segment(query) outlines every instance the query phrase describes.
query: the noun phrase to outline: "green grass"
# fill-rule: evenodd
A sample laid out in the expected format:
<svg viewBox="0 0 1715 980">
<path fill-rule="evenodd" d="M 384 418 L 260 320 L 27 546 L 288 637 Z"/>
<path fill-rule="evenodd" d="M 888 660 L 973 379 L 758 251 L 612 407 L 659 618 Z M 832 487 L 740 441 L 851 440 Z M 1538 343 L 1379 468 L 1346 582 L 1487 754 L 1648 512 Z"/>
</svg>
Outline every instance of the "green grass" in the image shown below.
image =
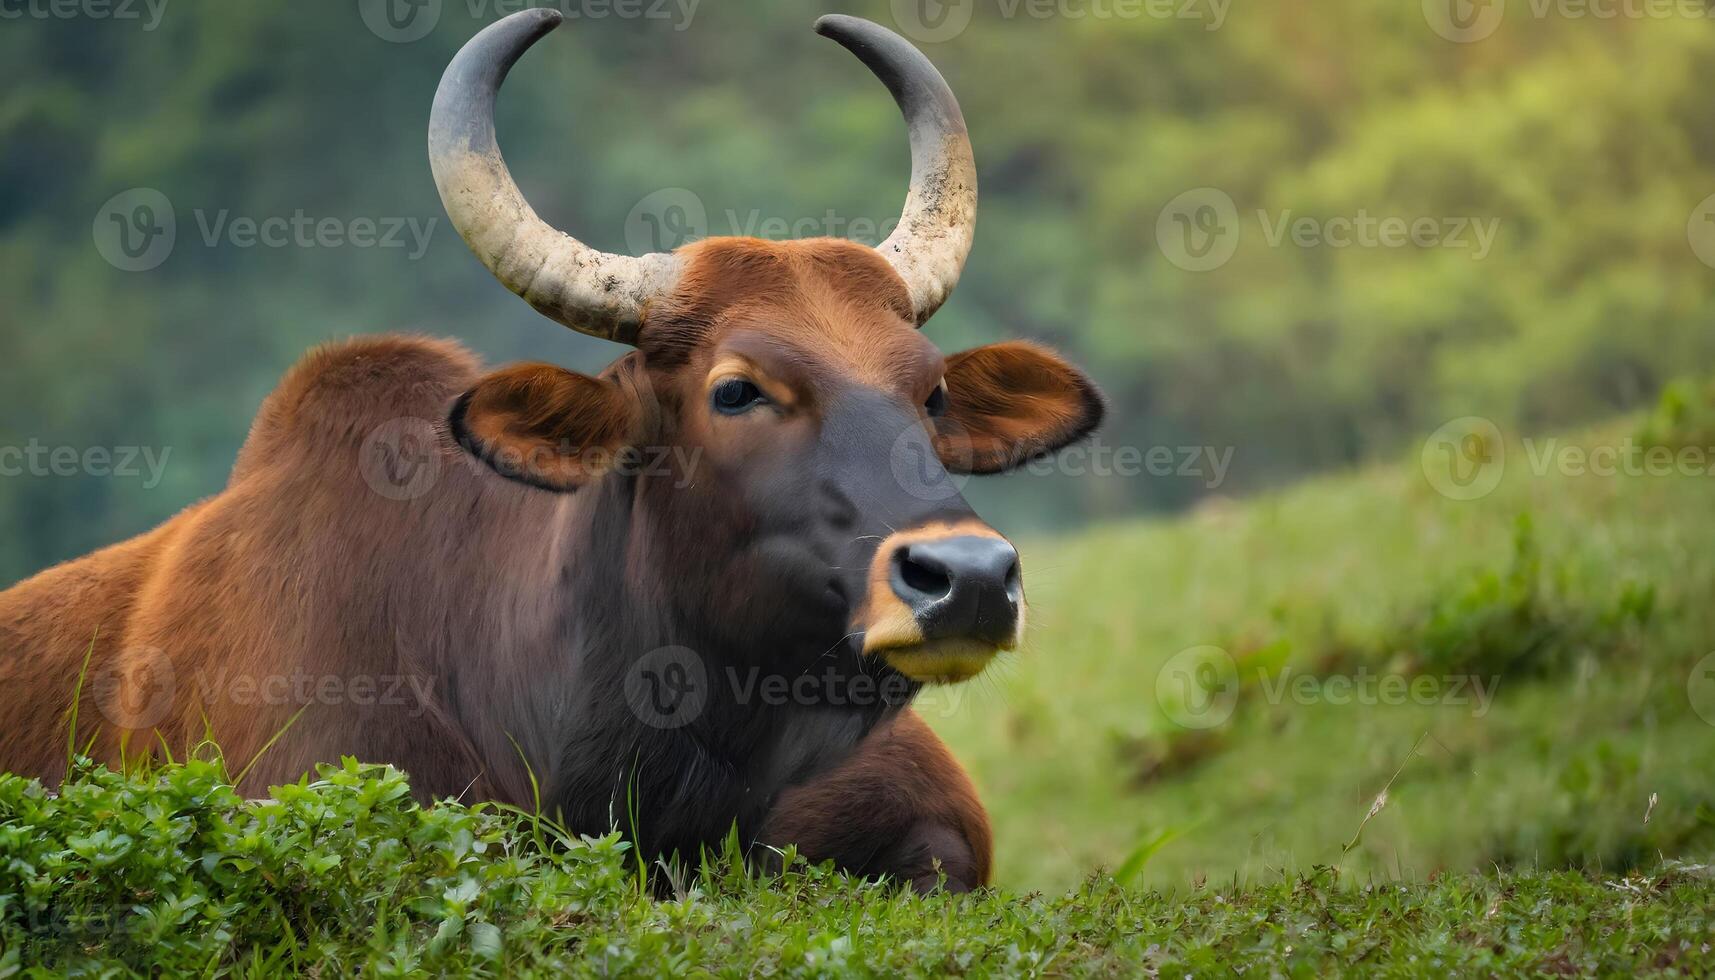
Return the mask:
<svg viewBox="0 0 1715 980">
<path fill-rule="evenodd" d="M 1117 525 L 1023 549 L 1034 620 L 1031 645 L 972 690 L 936 692 L 920 708 L 971 769 L 997 826 L 999 882 L 1013 888 L 1067 889 L 1095 867 L 1126 868 L 1143 884 L 1174 888 L 1199 879 L 1267 882 L 1286 872 L 1327 863 L 1363 877 L 1421 879 L 1438 872 L 1577 867 L 1622 872 L 1674 856 L 1708 857 L 1715 847 L 1715 676 L 1696 686 L 1693 670 L 1715 647 L 1715 477 L 1538 474 L 1521 444 L 1509 445 L 1502 484 L 1482 500 L 1452 501 L 1433 491 L 1417 461 L 1316 480 L 1264 500 L 1207 507 L 1183 519 Z M 1267 696 L 1286 678 L 1361 676 L 1475 675 L 1495 688 L 1492 703 L 1339 704 L 1326 697 Z M 1183 727 L 1184 650 L 1209 645 L 1230 654 L 1238 680 L 1231 718 L 1210 729 Z M 1381 790 L 1403 765 L 1387 801 L 1350 852 L 1342 853 Z M 1584 446 L 1621 443 L 1631 428 L 1619 425 L 1568 440 Z"/>
<path fill-rule="evenodd" d="M 1063 896 L 988 894 L 924 898 L 795 863 L 779 878 L 753 876 L 731 850 L 682 880 L 677 898 L 660 901 L 645 894 L 619 837 L 541 843 L 548 830 L 526 816 L 449 804 L 423 809 L 411 802 L 402 774 L 348 762 L 256 805 L 239 799 L 217 763 L 196 761 L 131 778 L 87 768 L 56 798 L 18 777 L 0 777 L 0 977 L 30 974 L 310 975 L 450 973 L 695 974 L 850 973 L 884 976 L 960 973 L 1133 975 L 1144 966 L 1170 975 L 1245 972 L 1312 977 L 1353 963 L 1378 974 L 1710 971 L 1715 879 L 1704 866 L 1669 864 L 1621 879 L 1528 870 L 1497 877 L 1443 876 L 1423 884 L 1364 880 L 1324 867 L 1236 887 L 1229 883 L 1188 883 L 1171 894 L 1139 891 L 1096 876 Z"/>
<path fill-rule="evenodd" d="M 794 861 L 775 879 L 747 870 L 733 848 L 673 877 L 674 899 L 652 897 L 621 838 L 572 839 L 530 816 L 491 807 L 415 806 L 400 773 L 346 762 L 254 805 L 237 800 L 218 758 L 124 776 L 85 766 L 57 798 L 26 779 L 0 776 L 0 980 L 17 973 L 262 975 L 444 973 L 849 973 L 1226 974 L 1320 976 L 1344 966 L 1387 975 L 1715 972 L 1715 782 L 1715 660 L 1715 477 L 1538 475 L 1522 445 L 1510 445 L 1505 480 L 1482 500 L 1452 501 L 1434 492 L 1416 461 L 1316 481 L 1265 499 L 1207 507 L 1180 520 L 1135 522 L 1025 549 L 1036 634 L 1029 649 L 972 685 L 931 692 L 920 708 L 973 770 L 998 832 L 998 888 L 976 896 L 921 898 Z M 1404 704 L 1337 703 L 1340 678 L 1402 685 Z M 1476 675 L 1493 700 L 1427 687 L 1414 704 L 1410 686 Z M 1620 425 L 1577 438 L 1581 445 L 1620 442 L 1631 430 Z M 1202 704 L 1208 681 L 1228 700 Z"/>
</svg>

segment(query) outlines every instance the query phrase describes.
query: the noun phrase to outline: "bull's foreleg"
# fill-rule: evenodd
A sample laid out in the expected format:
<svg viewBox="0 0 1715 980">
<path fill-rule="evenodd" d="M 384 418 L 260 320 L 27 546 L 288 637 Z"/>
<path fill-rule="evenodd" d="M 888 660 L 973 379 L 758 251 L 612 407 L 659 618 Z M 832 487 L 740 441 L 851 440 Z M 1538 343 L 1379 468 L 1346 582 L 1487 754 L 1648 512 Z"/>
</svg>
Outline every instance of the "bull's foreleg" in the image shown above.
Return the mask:
<svg viewBox="0 0 1715 980">
<path fill-rule="evenodd" d="M 968 777 L 940 740 L 922 720 L 908 710 L 872 732 L 840 766 L 782 794 L 766 820 L 760 841 L 777 847 L 792 844 L 813 863 L 830 860 L 847 873 L 906 882 L 921 893 L 941 885 L 950 891 L 966 891 L 989 883 L 993 841 L 987 818 Z"/>
</svg>

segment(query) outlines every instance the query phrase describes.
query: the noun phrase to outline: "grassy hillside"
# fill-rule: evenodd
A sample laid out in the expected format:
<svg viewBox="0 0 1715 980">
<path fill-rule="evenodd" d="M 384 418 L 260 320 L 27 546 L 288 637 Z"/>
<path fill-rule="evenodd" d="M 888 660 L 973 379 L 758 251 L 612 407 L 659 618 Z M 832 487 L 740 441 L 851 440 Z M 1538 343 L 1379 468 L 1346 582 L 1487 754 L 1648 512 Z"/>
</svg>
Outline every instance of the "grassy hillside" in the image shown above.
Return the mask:
<svg viewBox="0 0 1715 980">
<path fill-rule="evenodd" d="M 1715 883 L 1706 867 L 1669 865 L 1614 881 L 1576 873 L 1521 872 L 1501 878 L 1454 876 L 1408 885 L 1358 882 L 1326 868 L 1246 886 L 1211 883 L 1169 895 L 1126 889 L 1100 877 L 1061 897 L 991 894 L 921 898 L 798 865 L 780 879 L 755 880 L 728 858 L 687 879 L 674 901 L 644 898 L 625 848 L 616 837 L 570 842 L 543 858 L 545 829 L 522 817 L 444 804 L 425 811 L 410 803 L 403 776 L 391 770 L 331 766 L 316 783 L 277 789 L 267 805 L 244 804 L 215 765 L 205 762 L 170 768 L 143 782 L 91 771 L 55 800 L 16 776 L 0 782 L 0 975 L 345 975 L 349 974 L 806 975 L 1082 974 L 1133 975 L 1142 967 L 1172 975 L 1247 972 L 1311 977 L 1347 963 L 1386 975 L 1600 972 L 1709 971 Z"/>
<path fill-rule="evenodd" d="M 1316 977 L 1341 964 L 1390 975 L 1715 971 L 1715 789 L 1712 477 L 1651 468 L 1641 448 L 1715 444 L 1693 416 L 1703 396 L 1675 391 L 1643 432 L 1636 473 L 1594 476 L 1563 451 L 1629 445 L 1631 422 L 1555 442 L 1505 443 L 1503 478 L 1477 499 L 1452 499 L 1433 489 L 1439 455 L 1311 483 L 1276 497 L 1206 508 L 1183 520 L 1108 528 L 1027 549 L 1037 639 L 993 677 L 926 697 L 922 710 L 976 772 L 999 835 L 1000 888 L 979 896 L 918 898 L 794 863 L 782 879 L 757 879 L 729 853 L 675 876 L 673 901 L 646 896 L 635 859 L 618 837 L 572 841 L 526 815 L 452 805 L 416 808 L 400 773 L 347 762 L 253 807 L 239 802 L 215 759 L 128 778 L 88 768 L 56 799 L 28 780 L 0 775 L 0 974 L 98 972 L 114 964 L 149 972 L 258 975 L 432 972 L 1014 974 L 1249 971 Z M 1500 442 L 1454 441 L 1499 468 Z M 1469 497 L 1500 469 L 1481 468 L 1454 494 Z"/>
<path fill-rule="evenodd" d="M 1495 462 L 1505 478 L 1481 499 L 1453 500 L 1434 490 L 1419 459 L 1308 483 L 1277 497 L 1205 509 L 1181 521 L 1131 523 L 1024 550 L 1035 625 L 1033 646 L 972 692 L 944 691 L 921 709 L 974 771 L 998 827 L 1000 879 L 1017 888 L 1066 888 L 1098 864 L 1168 888 L 1197 880 L 1270 880 L 1278 871 L 1328 863 L 1365 876 L 1420 878 L 1442 871 L 1578 866 L 1619 871 L 1715 847 L 1715 659 L 1715 477 L 1695 474 L 1699 433 L 1643 433 L 1627 423 L 1554 441 L 1510 442 Z M 1631 474 L 1595 475 L 1569 449 L 1660 445 L 1680 454 L 1665 468 L 1640 457 Z M 1389 797 L 1350 852 L 1342 853 L 1389 780 Z"/>
</svg>

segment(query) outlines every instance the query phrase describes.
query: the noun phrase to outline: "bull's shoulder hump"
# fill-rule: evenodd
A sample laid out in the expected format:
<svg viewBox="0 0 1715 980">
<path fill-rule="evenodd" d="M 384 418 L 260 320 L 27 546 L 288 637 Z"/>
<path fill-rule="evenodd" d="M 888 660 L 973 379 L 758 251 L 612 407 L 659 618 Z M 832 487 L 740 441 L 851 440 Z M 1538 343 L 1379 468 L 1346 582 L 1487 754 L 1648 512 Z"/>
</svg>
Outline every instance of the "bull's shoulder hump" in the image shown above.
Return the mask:
<svg viewBox="0 0 1715 980">
<path fill-rule="evenodd" d="M 234 470 L 235 482 L 247 471 L 281 455 L 360 440 L 377 427 L 396 419 L 420 419 L 438 425 L 453 400 L 476 381 L 483 367 L 477 357 L 456 341 L 421 336 L 392 334 L 356 338 L 317 346 L 291 367 L 261 405 Z"/>
</svg>

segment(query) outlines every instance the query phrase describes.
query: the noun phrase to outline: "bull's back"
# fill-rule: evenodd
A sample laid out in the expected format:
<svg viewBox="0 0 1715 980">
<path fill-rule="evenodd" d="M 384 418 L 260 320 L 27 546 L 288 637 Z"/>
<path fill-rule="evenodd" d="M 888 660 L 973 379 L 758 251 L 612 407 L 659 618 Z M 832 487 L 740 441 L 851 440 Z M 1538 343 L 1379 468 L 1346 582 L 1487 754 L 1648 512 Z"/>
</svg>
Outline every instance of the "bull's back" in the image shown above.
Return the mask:
<svg viewBox="0 0 1715 980">
<path fill-rule="evenodd" d="M 68 711 L 82 675 L 86 688 L 107 683 L 115 676 L 117 660 L 138 593 L 164 543 L 173 536 L 179 518 L 151 532 L 44 571 L 0 593 L 0 770 L 58 779 L 63 773 L 68 751 Z M 93 734 L 101 728 L 100 706 L 94 706 L 78 725 L 81 732 Z M 81 703 L 88 707 L 93 696 L 86 694 Z"/>
<path fill-rule="evenodd" d="M 428 566 L 429 556 L 406 553 L 422 546 L 421 525 L 470 510 L 460 501 L 463 473 L 443 478 L 433 493 L 409 500 L 410 486 L 374 485 L 388 474 L 365 472 L 361 454 L 376 432 L 411 434 L 429 425 L 479 369 L 475 358 L 454 343 L 391 335 L 327 345 L 309 353 L 288 371 L 258 412 L 226 490 L 143 535 L 44 571 L 0 594 L 0 769 L 55 780 L 64 774 L 68 712 L 83 675 L 77 740 L 99 733 L 91 753 L 100 761 L 117 761 L 123 736 L 142 752 L 163 741 L 177 754 L 210 730 L 231 757 L 247 759 L 307 701 L 318 715 L 272 753 L 280 764 L 302 768 L 372 747 L 387 756 L 387 741 L 403 743 L 419 733 L 396 729 L 355 732 L 360 719 L 350 704 L 329 706 L 293 691 L 287 704 L 250 687 L 281 678 L 372 676 L 393 670 L 401 615 L 388 576 Z"/>
</svg>

